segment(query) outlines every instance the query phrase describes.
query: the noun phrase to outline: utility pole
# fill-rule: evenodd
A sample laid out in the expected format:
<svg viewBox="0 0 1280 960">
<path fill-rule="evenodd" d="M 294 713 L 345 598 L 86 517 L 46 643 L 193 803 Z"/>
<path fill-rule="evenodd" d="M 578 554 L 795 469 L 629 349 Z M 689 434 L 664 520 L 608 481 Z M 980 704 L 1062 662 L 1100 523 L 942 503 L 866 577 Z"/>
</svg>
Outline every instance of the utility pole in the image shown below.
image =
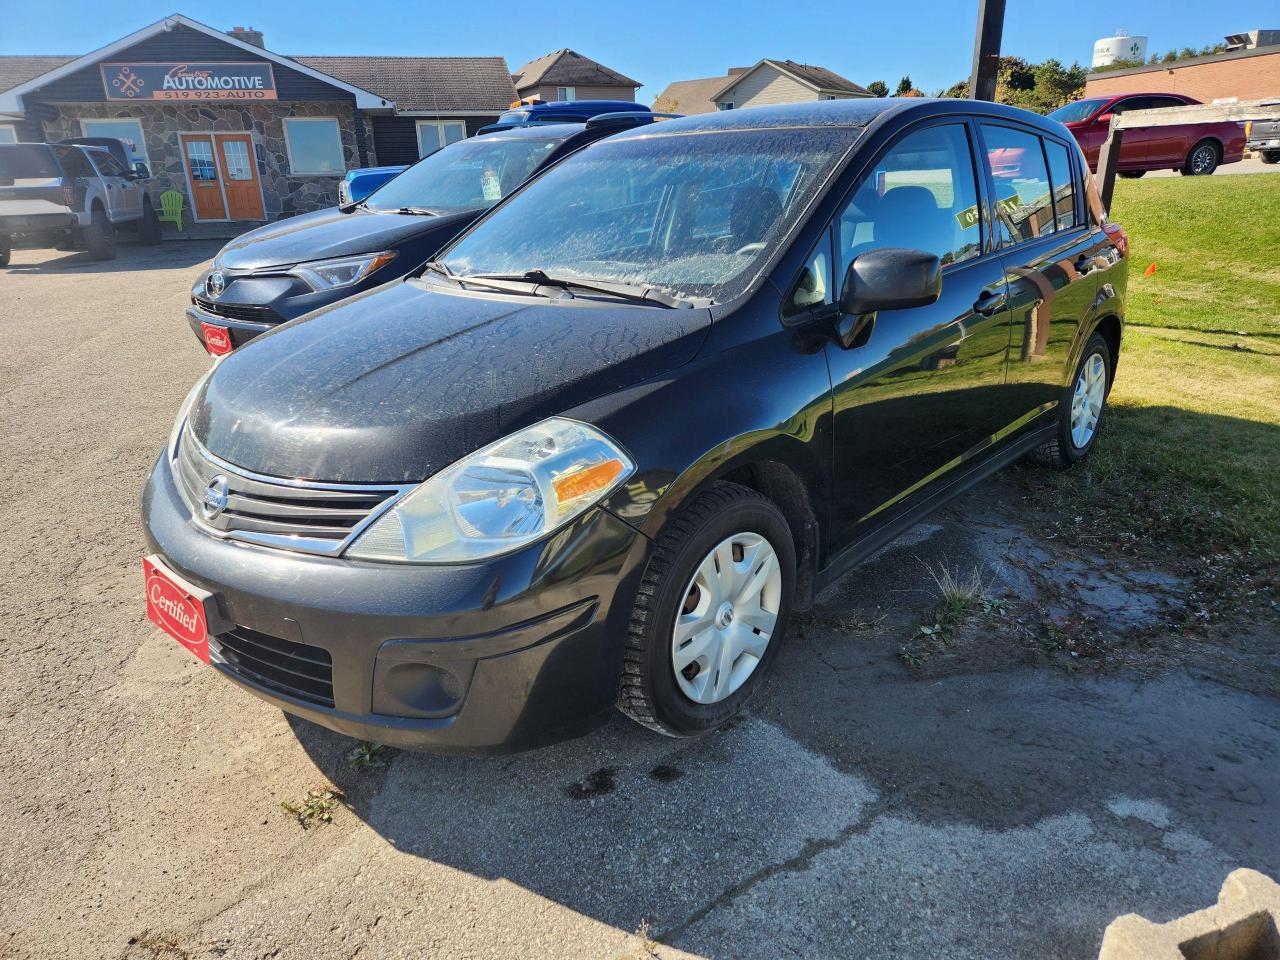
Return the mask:
<svg viewBox="0 0 1280 960">
<path fill-rule="evenodd" d="M 970 82 L 970 99 L 990 101 L 995 100 L 1005 8 L 1005 0 L 979 0 L 973 61 Z"/>
</svg>

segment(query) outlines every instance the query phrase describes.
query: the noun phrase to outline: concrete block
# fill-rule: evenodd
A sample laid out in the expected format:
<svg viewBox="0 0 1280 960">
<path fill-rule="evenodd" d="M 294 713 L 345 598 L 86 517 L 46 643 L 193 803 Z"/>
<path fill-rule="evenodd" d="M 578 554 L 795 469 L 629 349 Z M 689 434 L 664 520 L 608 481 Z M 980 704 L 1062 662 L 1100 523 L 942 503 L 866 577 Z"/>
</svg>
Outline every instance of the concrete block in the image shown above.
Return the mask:
<svg viewBox="0 0 1280 960">
<path fill-rule="evenodd" d="M 1163 924 L 1157 924 L 1135 914 L 1121 916 L 1108 925 L 1098 960 L 1280 960 L 1280 884 L 1255 870 L 1237 869 L 1227 877 L 1220 891 L 1216 905 Z"/>
</svg>

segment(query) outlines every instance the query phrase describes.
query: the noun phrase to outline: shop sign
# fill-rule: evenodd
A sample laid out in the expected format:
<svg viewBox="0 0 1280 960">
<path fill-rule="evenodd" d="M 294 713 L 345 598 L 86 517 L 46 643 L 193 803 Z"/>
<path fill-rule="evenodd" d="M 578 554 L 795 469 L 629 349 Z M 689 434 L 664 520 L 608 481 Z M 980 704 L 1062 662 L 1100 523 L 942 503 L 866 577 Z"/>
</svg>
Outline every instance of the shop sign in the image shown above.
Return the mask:
<svg viewBox="0 0 1280 960">
<path fill-rule="evenodd" d="M 204 101 L 215 100 L 252 101 L 277 100 L 277 95 L 271 63 L 261 62 L 221 63 L 152 63 L 100 63 L 105 94 L 108 100 L 166 100 Z"/>
</svg>

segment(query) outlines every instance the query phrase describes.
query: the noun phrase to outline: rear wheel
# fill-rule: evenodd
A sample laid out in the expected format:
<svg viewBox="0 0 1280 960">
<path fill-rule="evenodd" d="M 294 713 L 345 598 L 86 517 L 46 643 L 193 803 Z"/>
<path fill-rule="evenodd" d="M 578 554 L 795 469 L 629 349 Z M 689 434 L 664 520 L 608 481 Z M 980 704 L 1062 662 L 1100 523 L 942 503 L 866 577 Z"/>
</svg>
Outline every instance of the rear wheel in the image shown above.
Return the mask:
<svg viewBox="0 0 1280 960">
<path fill-rule="evenodd" d="M 1221 158 L 1220 149 L 1214 141 L 1204 140 L 1196 144 L 1189 153 L 1185 164 L 1182 170 L 1182 174 L 1195 176 L 1210 175 L 1216 170 Z"/>
<path fill-rule="evenodd" d="M 1132 171 L 1119 171 L 1117 176 L 1127 179 L 1137 179 L 1143 177 L 1146 171 L 1142 170 L 1136 170 Z"/>
<path fill-rule="evenodd" d="M 11 240 L 6 236 L 0 236 L 0 268 L 7 267 L 11 259 Z"/>
<path fill-rule="evenodd" d="M 1266 150 L 1260 152 L 1260 159 L 1265 164 L 1275 164 L 1280 162 L 1280 150 Z"/>
<path fill-rule="evenodd" d="M 101 261 L 114 259 L 116 255 L 116 239 L 114 227 L 109 221 L 103 208 L 95 205 L 92 212 L 90 225 L 83 229 L 83 238 L 86 249 L 93 260 Z"/>
<path fill-rule="evenodd" d="M 1102 423 L 1109 391 L 1114 362 L 1106 339 L 1096 332 L 1087 343 L 1071 385 L 1066 388 L 1059 402 L 1058 424 L 1053 438 L 1040 446 L 1034 453 L 1034 457 L 1043 464 L 1056 467 L 1067 467 L 1086 458 L 1096 441 Z"/>
<path fill-rule="evenodd" d="M 154 245 L 160 243 L 162 236 L 161 225 L 157 215 L 149 201 L 143 205 L 143 212 L 139 227 L 139 238 L 142 243 L 148 245 Z"/>
<path fill-rule="evenodd" d="M 634 603 L 629 629 L 619 700 L 619 709 L 643 725 L 670 736 L 689 736 L 711 729 L 738 712 L 762 683 L 779 652 L 791 606 L 795 579 L 795 552 L 790 528 L 774 503 L 755 491 L 735 484 L 717 483 L 700 493 L 670 521 L 657 542 Z"/>
</svg>

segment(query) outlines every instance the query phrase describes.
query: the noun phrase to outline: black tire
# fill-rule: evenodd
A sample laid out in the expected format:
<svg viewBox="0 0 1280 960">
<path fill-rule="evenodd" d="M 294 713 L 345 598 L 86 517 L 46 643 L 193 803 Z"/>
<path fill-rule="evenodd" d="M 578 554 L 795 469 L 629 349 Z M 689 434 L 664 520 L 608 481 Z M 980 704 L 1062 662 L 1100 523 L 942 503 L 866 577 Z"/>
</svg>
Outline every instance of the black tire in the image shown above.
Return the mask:
<svg viewBox="0 0 1280 960">
<path fill-rule="evenodd" d="M 1125 179 L 1138 179 L 1143 177 L 1146 171 L 1142 170 L 1137 170 L 1133 171 L 1119 171 L 1118 176 Z"/>
<path fill-rule="evenodd" d="M 0 236 L 0 268 L 7 267 L 11 259 L 11 240 L 6 236 Z"/>
<path fill-rule="evenodd" d="M 1105 423 L 1107 409 L 1106 402 L 1113 380 L 1114 362 L 1109 345 L 1104 337 L 1096 332 L 1087 343 L 1070 382 L 1064 389 L 1059 402 L 1059 414 L 1054 436 L 1032 452 L 1032 457 L 1041 464 L 1056 468 L 1067 468 L 1084 459 L 1094 447 Z M 1088 441 L 1081 447 L 1077 447 L 1072 438 L 1071 424 L 1072 402 L 1076 383 L 1089 359 L 1099 353 L 1104 364 L 1106 377 L 1106 391 L 1096 427 Z"/>
<path fill-rule="evenodd" d="M 1260 152 L 1260 158 L 1262 163 L 1267 164 L 1273 164 L 1280 163 L 1280 150 L 1266 150 Z"/>
<path fill-rule="evenodd" d="M 117 252 L 114 226 L 108 220 L 104 209 L 96 205 L 92 210 L 90 226 L 83 228 L 82 235 L 85 246 L 92 259 L 102 261 L 114 259 Z"/>
<path fill-rule="evenodd" d="M 1221 148 L 1215 141 L 1206 139 L 1198 142 L 1193 146 L 1181 171 L 1183 175 L 1194 176 L 1212 175 L 1221 161 Z"/>
<path fill-rule="evenodd" d="M 737 484 L 718 482 L 701 491 L 668 522 L 657 542 L 637 592 L 629 625 L 618 703 L 622 712 L 652 730 L 674 737 L 692 736 L 714 728 L 738 712 L 763 683 L 783 644 L 794 593 L 796 562 L 792 531 L 778 508 L 762 494 Z M 783 580 L 776 625 L 758 665 L 737 690 L 718 703 L 702 705 L 688 698 L 678 687 L 671 659 L 671 640 L 677 614 L 684 602 L 686 589 L 698 566 L 720 542 L 743 531 L 762 535 L 775 550 Z"/>
<path fill-rule="evenodd" d="M 150 202 L 144 202 L 142 217 L 139 224 L 138 233 L 140 241 L 145 245 L 154 245 L 160 243 L 162 238 L 162 229 L 158 216 Z"/>
</svg>

